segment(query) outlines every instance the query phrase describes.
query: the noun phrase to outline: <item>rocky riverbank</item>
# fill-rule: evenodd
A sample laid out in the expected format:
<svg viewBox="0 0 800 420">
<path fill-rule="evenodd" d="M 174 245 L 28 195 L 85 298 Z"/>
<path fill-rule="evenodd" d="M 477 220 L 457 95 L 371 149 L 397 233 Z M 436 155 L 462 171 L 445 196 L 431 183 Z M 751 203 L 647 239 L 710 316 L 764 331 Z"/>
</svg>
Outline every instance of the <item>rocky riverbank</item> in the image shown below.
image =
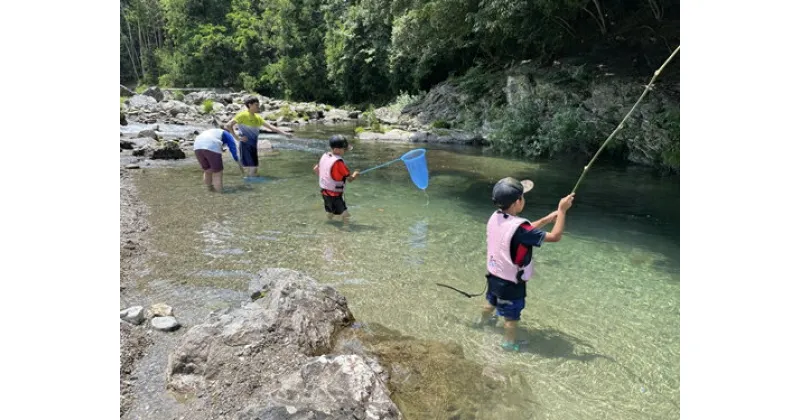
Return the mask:
<svg viewBox="0 0 800 420">
<path fill-rule="evenodd" d="M 377 141 L 456 144 L 482 144 L 483 135 L 470 133 L 463 130 L 450 130 L 417 124 L 405 124 L 392 118 L 390 112 L 382 111 L 378 113 L 388 119 L 383 119 L 383 126 L 377 131 L 372 131 L 369 124 L 374 118 L 371 113 L 366 114 L 361 110 L 336 108 L 327 104 L 304 102 L 300 103 L 270 98 L 259 95 L 252 95 L 259 98 L 261 111 L 260 115 L 272 124 L 291 132 L 294 127 L 307 124 L 334 124 L 347 123 L 365 126 L 353 134 L 364 141 Z M 243 101 L 252 94 L 245 92 L 222 93 L 211 91 L 200 91 L 186 93 L 153 87 L 147 89 L 139 95 L 122 86 L 120 86 L 120 112 L 121 126 L 134 122 L 145 124 L 160 124 L 213 126 L 226 123 L 244 108 Z M 167 159 L 176 154 L 166 150 Z"/>
</svg>

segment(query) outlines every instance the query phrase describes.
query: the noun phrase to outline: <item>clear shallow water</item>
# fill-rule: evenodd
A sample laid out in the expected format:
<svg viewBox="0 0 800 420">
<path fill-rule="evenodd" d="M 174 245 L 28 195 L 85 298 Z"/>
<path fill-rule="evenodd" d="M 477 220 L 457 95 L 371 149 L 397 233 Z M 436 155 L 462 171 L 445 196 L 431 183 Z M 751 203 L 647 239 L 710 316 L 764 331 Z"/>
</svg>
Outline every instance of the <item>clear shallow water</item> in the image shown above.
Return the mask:
<svg viewBox="0 0 800 420">
<path fill-rule="evenodd" d="M 342 127 L 299 127 L 296 140 L 270 138 L 278 155 L 262 155 L 260 172 L 267 182 L 244 183 L 229 155 L 225 155 L 225 194 L 212 194 L 204 189 L 198 164 L 190 159 L 178 168 L 141 169 L 136 181 L 141 197 L 151 207 L 150 236 L 158 253 L 140 284 L 155 293 L 166 293 L 170 285 L 245 290 L 250 278 L 262 267 L 284 267 L 306 271 L 321 282 L 335 285 L 347 298 L 352 311 L 360 321 L 376 322 L 403 333 L 427 339 L 451 340 L 462 345 L 467 358 L 514 375 L 503 418 L 510 419 L 679 419 L 679 180 L 653 178 L 645 171 L 594 167 L 580 186 L 562 241 L 535 250 L 537 276 L 529 283 L 527 302 L 520 325 L 520 336 L 531 340 L 526 353 L 508 354 L 498 348 L 503 329 L 473 330 L 467 325 L 479 315 L 482 297 L 469 299 L 434 284 L 442 282 L 474 294 L 484 288 L 485 223 L 492 211 L 490 196 L 492 183 L 505 176 L 534 179 L 536 187 L 528 196 L 523 216 L 536 220 L 555 209 L 559 198 L 570 191 L 582 168 L 561 163 L 530 163 L 482 155 L 478 149 L 360 142 L 345 157 L 352 169 L 365 169 L 394 159 L 412 148 L 426 147 L 431 186 L 424 192 L 414 187 L 402 162 L 369 173 L 348 185 L 345 199 L 353 217 L 350 228 L 326 220 L 312 167 L 326 147 L 329 133 L 342 131 Z M 479 418 L 496 418 L 500 412 Z"/>
</svg>

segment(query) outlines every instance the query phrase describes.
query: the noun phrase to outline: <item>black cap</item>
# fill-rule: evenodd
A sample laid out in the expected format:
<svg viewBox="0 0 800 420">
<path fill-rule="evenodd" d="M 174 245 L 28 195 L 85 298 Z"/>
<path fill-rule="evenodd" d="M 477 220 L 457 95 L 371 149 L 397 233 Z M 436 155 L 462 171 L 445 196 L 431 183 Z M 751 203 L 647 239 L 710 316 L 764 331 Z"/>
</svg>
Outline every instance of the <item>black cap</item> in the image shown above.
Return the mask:
<svg viewBox="0 0 800 420">
<path fill-rule="evenodd" d="M 498 206 L 502 208 L 508 207 L 520 198 L 523 194 L 528 192 L 534 187 L 534 183 L 532 181 L 528 180 L 519 181 L 511 177 L 507 177 L 498 181 L 493 188 L 492 195 L 493 202 Z"/>
<path fill-rule="evenodd" d="M 329 145 L 331 149 L 337 148 L 349 150 L 349 145 L 348 141 L 345 136 L 336 134 L 332 136 L 329 140 Z"/>
</svg>

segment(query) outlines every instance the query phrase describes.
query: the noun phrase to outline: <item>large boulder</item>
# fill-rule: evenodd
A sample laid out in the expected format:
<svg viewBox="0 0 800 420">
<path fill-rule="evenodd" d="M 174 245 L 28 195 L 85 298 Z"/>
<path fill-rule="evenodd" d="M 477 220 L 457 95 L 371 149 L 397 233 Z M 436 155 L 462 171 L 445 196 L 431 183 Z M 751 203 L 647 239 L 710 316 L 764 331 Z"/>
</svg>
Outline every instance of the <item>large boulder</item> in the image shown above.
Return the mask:
<svg viewBox="0 0 800 420">
<path fill-rule="evenodd" d="M 401 419 L 399 411 L 390 398 L 385 375 L 376 360 L 364 355 L 346 354 L 330 355 L 337 333 L 353 323 L 353 317 L 347 306 L 346 299 L 331 287 L 318 284 L 314 279 L 296 271 L 284 269 L 265 269 L 250 284 L 251 302 L 211 314 L 206 323 L 192 327 L 169 357 L 167 373 L 167 386 L 173 393 L 196 396 L 188 400 L 184 418 L 207 418 L 209 413 L 226 418 L 249 419 L 338 419 L 343 418 L 368 419 Z"/>
<path fill-rule="evenodd" d="M 363 131 L 357 134 L 358 140 L 367 141 L 380 141 L 403 142 L 411 142 L 411 138 L 416 133 L 398 129 L 392 129 L 385 133 L 369 131 Z"/>
<path fill-rule="evenodd" d="M 188 104 L 197 105 L 201 105 L 205 100 L 210 99 L 213 101 L 217 101 L 217 94 L 213 92 L 207 91 L 200 91 L 198 92 L 193 92 L 189 93 L 184 96 L 184 102 Z"/>
<path fill-rule="evenodd" d="M 338 109 L 332 109 L 324 113 L 324 120 L 327 122 L 338 122 L 345 121 L 349 120 L 349 112 L 344 110 Z"/>
<path fill-rule="evenodd" d="M 158 102 L 156 99 L 150 96 L 136 94 L 126 101 L 126 103 L 130 109 L 135 110 L 153 111 L 157 110 Z"/>
<path fill-rule="evenodd" d="M 179 142 L 171 140 L 161 142 L 153 140 L 142 143 L 143 142 L 138 142 L 133 148 L 132 156 L 144 157 L 148 159 L 160 159 L 169 160 L 186 159 L 186 154 L 181 148 Z M 133 141 L 142 140 L 140 139 L 133 139 Z M 122 146 L 122 140 L 121 142 L 121 148 L 126 148 Z"/>
<path fill-rule="evenodd" d="M 160 143 L 159 147 L 154 148 L 151 156 L 149 157 L 152 159 L 163 159 L 170 160 L 185 159 L 187 154 L 182 150 L 178 141 L 169 140 Z"/>
<path fill-rule="evenodd" d="M 172 117 L 176 117 L 180 114 L 185 114 L 192 113 L 193 109 L 192 107 L 180 101 L 170 100 L 160 104 L 161 109 L 165 112 L 169 113 Z"/>
</svg>

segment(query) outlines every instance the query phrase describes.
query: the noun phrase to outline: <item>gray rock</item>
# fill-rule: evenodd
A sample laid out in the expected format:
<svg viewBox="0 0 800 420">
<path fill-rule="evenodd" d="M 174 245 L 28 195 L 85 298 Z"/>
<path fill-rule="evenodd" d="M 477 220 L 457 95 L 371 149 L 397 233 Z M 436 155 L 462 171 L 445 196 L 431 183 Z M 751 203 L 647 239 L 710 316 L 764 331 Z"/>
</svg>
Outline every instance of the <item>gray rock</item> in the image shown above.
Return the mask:
<svg viewBox="0 0 800 420">
<path fill-rule="evenodd" d="M 141 324 L 144 320 L 144 308 L 141 306 L 134 306 L 121 311 L 120 312 L 120 318 L 132 324 L 137 325 Z"/>
<path fill-rule="evenodd" d="M 185 159 L 187 154 L 182 150 L 179 142 L 171 140 L 162 142 L 157 142 L 151 140 L 151 142 L 144 145 L 136 145 L 132 153 L 133 156 L 144 157 L 150 159 L 157 159 L 170 160 Z"/>
<path fill-rule="evenodd" d="M 385 107 L 375 109 L 374 113 L 375 117 L 382 123 L 387 124 L 398 124 L 401 111 L 391 108 Z"/>
<path fill-rule="evenodd" d="M 133 148 L 132 156 L 141 157 L 146 157 L 148 158 L 152 156 L 153 148 L 148 146 L 145 147 Z"/>
<path fill-rule="evenodd" d="M 136 149 L 145 147 L 150 146 L 155 146 L 158 142 L 151 137 L 136 137 L 136 138 L 121 140 L 121 148 L 124 140 L 126 145 L 129 144 L 131 145 L 130 149 Z M 122 148 L 127 148 L 127 147 Z"/>
<path fill-rule="evenodd" d="M 218 96 L 216 93 L 207 91 L 202 91 L 198 92 L 194 92 L 184 95 L 184 102 L 188 104 L 196 105 L 200 105 L 207 99 L 211 99 L 212 101 L 216 101 Z"/>
<path fill-rule="evenodd" d="M 357 136 L 360 140 L 367 141 L 406 142 L 415 143 L 452 144 L 460 144 L 464 145 L 468 144 L 477 145 L 482 144 L 484 140 L 482 134 L 456 130 L 436 129 L 433 131 L 416 131 L 412 132 L 398 129 L 393 129 L 385 133 L 366 131 L 361 132 Z"/>
<path fill-rule="evenodd" d="M 143 130 L 138 133 L 138 137 L 147 137 L 151 138 L 155 140 L 159 140 L 157 134 L 155 130 L 151 130 L 147 129 L 149 130 Z"/>
<path fill-rule="evenodd" d="M 169 114 L 173 117 L 176 117 L 181 114 L 191 113 L 192 107 L 182 102 L 173 100 L 169 100 L 160 104 L 161 109 Z"/>
<path fill-rule="evenodd" d="M 331 348 L 332 344 L 331 338 L 334 333 L 352 322 L 353 317 L 346 305 L 346 299 L 331 287 L 317 284 L 316 280 L 302 273 L 293 270 L 269 268 L 259 272 L 257 277 L 251 281 L 249 289 L 252 297 L 257 289 L 262 291 L 263 297 L 250 304 L 263 307 L 265 316 L 269 318 L 270 329 L 298 347 L 301 352 L 310 355 L 323 354 Z"/>
<path fill-rule="evenodd" d="M 351 354 L 323 355 L 332 349 L 334 335 L 354 321 L 344 297 L 330 287 L 318 284 L 313 278 L 296 271 L 284 269 L 267 269 L 260 272 L 248 287 L 254 300 L 238 308 L 229 308 L 211 314 L 207 322 L 189 329 L 169 358 L 167 373 L 167 388 L 178 394 L 202 394 L 203 398 L 188 399 L 185 418 L 203 418 L 208 413 L 225 414 L 225 418 L 248 419 L 401 419 L 399 411 L 389 397 L 384 369 L 368 356 Z"/>
<path fill-rule="evenodd" d="M 186 158 L 186 154 L 181 148 L 179 143 L 175 141 L 169 140 L 171 141 L 166 141 L 158 147 L 152 149 L 152 153 L 149 157 L 152 159 L 160 159 L 171 160 L 184 159 Z"/>
<path fill-rule="evenodd" d="M 445 82 L 435 87 L 429 91 L 421 101 L 407 105 L 402 111 L 402 115 L 398 119 L 400 123 L 408 120 L 402 117 L 415 117 L 421 124 L 428 124 L 436 120 L 449 121 L 457 120 L 459 116 L 459 112 L 469 100 L 468 96 L 459 92 L 457 88 Z"/>
<path fill-rule="evenodd" d="M 417 143 L 431 143 L 435 142 L 438 138 L 435 134 L 430 132 L 424 131 L 419 131 L 411 134 L 409 141 Z"/>
<path fill-rule="evenodd" d="M 150 96 L 159 102 L 163 100 L 164 99 L 164 95 L 160 88 L 156 86 L 150 86 L 141 94 L 143 95 Z"/>
<path fill-rule="evenodd" d="M 422 131 L 416 132 L 412 135 L 410 140 L 413 142 L 422 142 L 442 144 L 460 144 L 464 145 L 469 144 L 476 145 L 480 145 L 484 140 L 483 136 L 479 133 L 469 132 L 460 130 L 444 129 L 434 129 L 434 132 Z"/>
<path fill-rule="evenodd" d="M 343 110 L 339 109 L 333 109 L 324 113 L 324 120 L 330 122 L 335 122 L 344 121 L 349 119 L 349 115 L 348 111 Z"/>
<path fill-rule="evenodd" d="M 151 305 L 148 311 L 148 318 L 157 317 L 164 317 L 173 316 L 173 308 L 165 303 L 157 303 L 152 305 Z"/>
<path fill-rule="evenodd" d="M 506 85 L 504 89 L 506 96 L 506 100 L 509 105 L 513 106 L 526 99 L 532 94 L 532 87 L 527 75 L 507 75 Z"/>
<path fill-rule="evenodd" d="M 376 419 L 388 419 L 399 418 L 399 411 L 389 397 L 389 392 L 385 385 L 362 356 L 361 355 L 322 356 L 304 366 L 298 371 L 282 380 L 280 388 L 272 394 L 275 400 L 288 405 L 309 408 L 323 408 L 324 411 L 341 413 L 341 418 Z M 329 408 L 336 407 L 335 411 Z"/>
<path fill-rule="evenodd" d="M 154 98 L 150 96 L 136 94 L 130 98 L 127 102 L 130 109 L 136 109 L 141 110 L 152 111 L 157 110 L 158 105 L 158 101 Z"/>
<path fill-rule="evenodd" d="M 323 119 L 324 117 L 324 112 L 320 110 L 312 110 L 307 112 L 308 117 L 312 120 Z"/>
<path fill-rule="evenodd" d="M 218 113 L 225 112 L 226 106 L 223 104 L 219 102 L 214 102 L 212 106 L 212 112 L 216 114 Z"/>
<path fill-rule="evenodd" d="M 231 104 L 232 104 L 234 99 L 234 95 L 229 93 L 227 94 L 219 94 L 217 98 L 218 101 L 221 102 L 226 105 Z"/>
<path fill-rule="evenodd" d="M 176 319 L 176 318 L 169 316 L 165 317 L 155 317 L 151 319 L 151 323 L 152 327 L 158 330 L 165 331 L 172 331 L 180 327 L 180 325 Z"/>
<path fill-rule="evenodd" d="M 415 133 L 397 129 L 393 129 L 385 133 L 368 131 L 364 131 L 358 134 L 358 138 L 361 140 L 370 141 L 384 141 L 407 142 L 411 141 L 412 135 Z"/>
</svg>

